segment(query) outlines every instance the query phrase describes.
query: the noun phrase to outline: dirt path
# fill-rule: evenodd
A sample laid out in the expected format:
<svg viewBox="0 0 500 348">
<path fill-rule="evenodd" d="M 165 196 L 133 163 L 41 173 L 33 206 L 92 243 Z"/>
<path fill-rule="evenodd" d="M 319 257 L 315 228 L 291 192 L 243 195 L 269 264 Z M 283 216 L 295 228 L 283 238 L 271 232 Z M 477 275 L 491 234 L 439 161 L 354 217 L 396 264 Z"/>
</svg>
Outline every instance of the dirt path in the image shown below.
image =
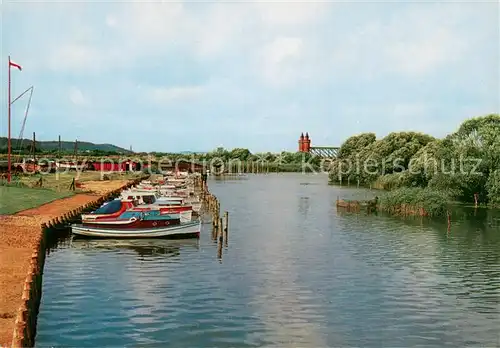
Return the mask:
<svg viewBox="0 0 500 348">
<path fill-rule="evenodd" d="M 29 218 L 26 221 L 34 220 L 38 226 L 43 222 L 54 218 L 70 211 L 97 199 L 101 195 L 91 194 L 79 194 L 54 201 L 35 208 L 24 210 L 13 215 L 12 218 L 21 219 Z"/>
<path fill-rule="evenodd" d="M 70 211 L 97 199 L 100 195 L 90 194 L 77 194 L 77 195 L 48 203 L 36 208 L 25 210 L 10 216 L 0 216 L 0 346 L 10 346 L 17 312 L 21 304 L 21 299 L 24 282 L 29 269 L 30 257 L 34 250 L 37 239 L 41 233 L 40 224 Z M 108 186 L 106 192 L 119 188 L 128 182 L 120 182 L 120 184 L 114 183 Z"/>
<path fill-rule="evenodd" d="M 80 189 L 87 191 L 94 194 L 104 194 L 110 191 L 121 188 L 129 182 L 128 180 L 114 180 L 110 181 L 87 181 L 81 182 L 80 186 L 81 185 Z"/>
</svg>

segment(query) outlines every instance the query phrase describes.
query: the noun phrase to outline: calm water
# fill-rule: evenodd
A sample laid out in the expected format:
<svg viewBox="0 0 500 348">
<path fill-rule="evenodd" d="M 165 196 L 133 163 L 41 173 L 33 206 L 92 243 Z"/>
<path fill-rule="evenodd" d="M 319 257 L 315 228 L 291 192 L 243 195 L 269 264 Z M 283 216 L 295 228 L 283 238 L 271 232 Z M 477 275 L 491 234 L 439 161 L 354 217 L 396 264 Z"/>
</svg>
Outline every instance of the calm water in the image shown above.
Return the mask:
<svg viewBox="0 0 500 348">
<path fill-rule="evenodd" d="M 446 224 L 418 220 L 404 220 L 389 217 L 336 212 L 335 197 L 364 197 L 370 194 L 361 190 L 326 186 L 326 176 L 289 174 L 283 175 L 270 174 L 262 176 L 249 176 L 248 180 L 210 181 L 210 189 L 221 201 L 222 209 L 230 212 L 229 247 L 224 249 L 222 259 L 217 259 L 217 246 L 211 240 L 209 225 L 205 225 L 200 241 L 65 241 L 47 257 L 43 283 L 43 296 L 38 322 L 37 346 L 105 346 L 246 347 L 274 346 L 285 347 L 345 347 L 500 346 L 500 215 L 494 211 L 463 211 L 459 214 L 461 221 L 454 223 L 448 234 Z"/>
</svg>

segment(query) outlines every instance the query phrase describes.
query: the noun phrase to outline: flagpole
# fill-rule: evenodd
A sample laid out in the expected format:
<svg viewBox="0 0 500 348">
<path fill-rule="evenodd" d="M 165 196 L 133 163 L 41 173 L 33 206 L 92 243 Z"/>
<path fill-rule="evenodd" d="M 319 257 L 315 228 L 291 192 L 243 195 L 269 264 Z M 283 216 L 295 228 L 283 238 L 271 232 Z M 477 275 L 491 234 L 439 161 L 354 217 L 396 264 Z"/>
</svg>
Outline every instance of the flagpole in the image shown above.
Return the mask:
<svg viewBox="0 0 500 348">
<path fill-rule="evenodd" d="M 8 57 L 8 181 L 10 184 L 11 180 L 11 77 L 10 58 L 10 54 Z"/>
</svg>

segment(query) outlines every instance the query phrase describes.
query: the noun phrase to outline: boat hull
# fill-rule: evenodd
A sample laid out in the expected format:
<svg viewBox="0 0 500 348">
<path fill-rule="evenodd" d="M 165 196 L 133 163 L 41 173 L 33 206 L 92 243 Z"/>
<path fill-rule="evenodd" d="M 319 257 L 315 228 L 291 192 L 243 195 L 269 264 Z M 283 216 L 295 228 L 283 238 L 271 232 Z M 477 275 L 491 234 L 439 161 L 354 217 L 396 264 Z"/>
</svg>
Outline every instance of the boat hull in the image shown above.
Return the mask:
<svg viewBox="0 0 500 348">
<path fill-rule="evenodd" d="M 192 206 L 170 206 L 156 205 L 152 204 L 154 205 L 138 205 L 131 210 L 138 211 L 160 210 L 162 214 L 175 214 L 184 212 L 188 212 L 193 210 Z"/>
<path fill-rule="evenodd" d="M 165 227 L 146 228 L 136 229 L 129 228 L 125 229 L 113 228 L 101 228 L 76 224 L 71 225 L 72 233 L 79 236 L 102 238 L 151 238 L 174 237 L 192 237 L 199 238 L 201 227 L 201 222 L 197 221 L 198 222 L 193 222 L 176 225 Z"/>
</svg>

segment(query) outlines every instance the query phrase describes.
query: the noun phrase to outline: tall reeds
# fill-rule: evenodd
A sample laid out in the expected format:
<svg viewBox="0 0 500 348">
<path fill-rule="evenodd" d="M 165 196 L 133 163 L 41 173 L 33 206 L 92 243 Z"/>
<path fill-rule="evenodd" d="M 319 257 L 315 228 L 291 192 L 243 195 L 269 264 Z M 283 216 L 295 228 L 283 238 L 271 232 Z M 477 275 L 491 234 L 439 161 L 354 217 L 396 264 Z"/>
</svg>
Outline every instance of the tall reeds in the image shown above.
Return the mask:
<svg viewBox="0 0 500 348">
<path fill-rule="evenodd" d="M 380 198 L 380 210 L 396 215 L 407 215 L 430 216 L 442 216 L 446 214 L 448 202 L 451 200 L 448 193 L 427 188 L 399 188 L 383 194 Z"/>
</svg>

